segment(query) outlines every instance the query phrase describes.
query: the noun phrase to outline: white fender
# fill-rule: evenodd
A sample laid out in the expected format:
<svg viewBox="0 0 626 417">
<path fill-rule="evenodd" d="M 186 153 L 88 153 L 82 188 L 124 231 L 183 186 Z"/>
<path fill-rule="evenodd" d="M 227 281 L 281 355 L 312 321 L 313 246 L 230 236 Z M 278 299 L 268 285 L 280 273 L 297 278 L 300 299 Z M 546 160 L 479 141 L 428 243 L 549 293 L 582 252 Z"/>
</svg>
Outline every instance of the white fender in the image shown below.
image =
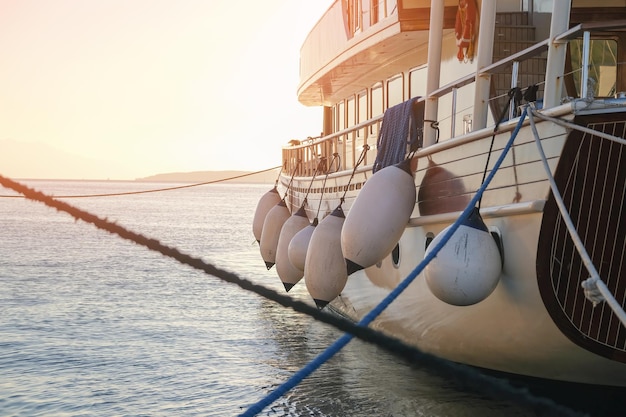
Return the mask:
<svg viewBox="0 0 626 417">
<path fill-rule="evenodd" d="M 259 199 L 254 216 L 253 221 L 253 233 L 256 240 L 260 243 L 263 226 L 266 216 L 271 209 L 277 204 L 279 203 L 281 199 L 276 186 L 274 188 L 268 191 Z"/>
<path fill-rule="evenodd" d="M 261 235 L 260 246 L 260 252 L 268 270 L 275 264 L 276 258 L 276 252 L 281 229 L 283 225 L 290 216 L 289 211 L 284 200 L 282 200 L 272 208 L 268 213 L 265 219 Z"/>
<path fill-rule="evenodd" d="M 346 264 L 341 249 L 341 230 L 345 219 L 341 205 L 329 215 L 324 218 L 314 230 L 311 237 L 305 261 L 305 268 L 304 272 L 306 287 L 320 310 L 341 293 L 347 281 L 347 275 Z"/>
<path fill-rule="evenodd" d="M 494 290 L 499 282 L 502 266 L 501 256 L 497 244 L 480 216 L 479 212 L 476 207 L 468 218 L 455 232 L 450 239 L 437 254 L 435 258 L 426 266 L 424 271 L 427 284 L 433 294 L 442 301 L 455 306 L 466 306 L 478 303 L 488 297 Z M 450 226 L 436 236 L 425 251 L 427 255 L 442 238 Z"/>
<path fill-rule="evenodd" d="M 411 160 L 406 160 L 396 165 L 388 166 L 378 171 L 366 182 L 349 211 L 341 235 L 341 247 L 346 260 L 349 275 L 355 271 L 375 265 L 390 253 L 398 242 L 409 220 L 416 201 L 416 189 L 410 165 Z"/>
<path fill-rule="evenodd" d="M 281 230 L 278 242 L 276 256 L 276 270 L 287 292 L 303 277 L 304 271 L 295 267 L 289 260 L 288 249 L 290 243 L 295 234 L 309 225 L 309 221 L 303 205 L 299 210 L 287 219 Z"/>
<path fill-rule="evenodd" d="M 288 246 L 288 257 L 292 265 L 298 269 L 304 272 L 305 266 L 305 260 L 311 236 L 313 232 L 318 224 L 317 218 L 315 218 L 313 222 L 295 234 Z"/>
</svg>

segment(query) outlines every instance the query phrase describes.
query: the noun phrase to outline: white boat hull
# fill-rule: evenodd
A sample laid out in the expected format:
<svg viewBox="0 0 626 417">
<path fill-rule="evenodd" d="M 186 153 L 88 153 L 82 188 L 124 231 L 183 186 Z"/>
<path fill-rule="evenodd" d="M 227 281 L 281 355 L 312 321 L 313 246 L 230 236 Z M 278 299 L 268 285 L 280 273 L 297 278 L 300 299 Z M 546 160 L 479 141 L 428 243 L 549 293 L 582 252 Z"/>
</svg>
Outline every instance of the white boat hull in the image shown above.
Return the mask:
<svg viewBox="0 0 626 417">
<path fill-rule="evenodd" d="M 476 305 L 459 307 L 443 303 L 431 293 L 421 274 L 399 297 L 371 326 L 422 350 L 452 361 L 515 374 L 581 383 L 626 386 L 626 366 L 587 351 L 572 343 L 555 325 L 542 302 L 534 272 L 534 251 L 541 222 L 541 213 L 508 217 L 494 221 L 486 221 L 488 227 L 496 223 L 503 236 L 511 236 L 504 239 L 505 266 L 498 285 L 489 297 Z M 393 286 L 400 282 L 417 266 L 419 259 L 412 254 L 423 253 L 423 245 L 414 244 L 425 240 L 424 231 L 418 228 L 407 228 L 400 242 L 400 267 L 395 267 L 390 256 L 384 260 L 380 268 L 375 266 L 351 275 L 341 297 L 331 303 L 331 307 L 357 322 L 387 295 Z M 443 229 L 444 224 L 434 227 Z"/>
<path fill-rule="evenodd" d="M 582 294 L 561 300 L 563 289 L 553 289 L 563 272 L 551 264 L 563 261 L 550 254 L 563 244 L 563 236 L 551 236 L 553 226 L 545 223 L 544 207 L 552 206 L 549 183 L 541 165 L 530 128 L 526 126 L 521 131 L 512 150 L 517 159 L 508 156 L 483 198 L 481 213 L 488 228 L 499 237 L 503 254 L 502 274 L 494 291 L 476 305 L 456 306 L 445 303 L 434 296 L 422 275 L 418 276 L 371 326 L 422 350 L 449 360 L 479 367 L 521 375 L 573 382 L 626 387 L 626 362 L 611 357 L 623 354 L 618 324 L 604 323 Z M 417 199 L 412 216 L 395 250 L 378 264 L 352 274 L 340 296 L 331 302 L 331 308 L 358 322 L 418 266 L 424 257 L 429 242 L 456 219 L 480 184 L 481 175 L 479 161 L 485 161 L 484 149 L 489 149 L 490 135 L 460 138 L 454 143 L 442 143 L 417 153 L 418 167 L 415 177 Z M 579 168 L 567 164 L 580 159 L 581 138 L 572 136 L 565 128 L 543 122 L 538 128 L 551 170 L 556 172 L 562 152 L 567 151 L 566 176 Z M 344 209 L 347 214 L 361 187 L 351 190 L 347 183 L 363 184 L 372 173 L 363 168 L 351 178 L 352 172 L 338 173 L 328 179 L 322 206 L 336 204 L 345 193 Z M 585 327 L 597 326 L 608 335 L 594 339 L 595 347 L 588 348 Z M 506 132 L 496 137 L 494 148 L 498 156 L 510 134 Z M 571 317 L 578 316 L 580 308 L 587 312 L 574 329 L 567 328 Z M 565 276 L 571 291 L 578 291 L 580 277 Z M 293 191 L 290 196 L 290 203 L 294 208 L 302 203 L 302 194 Z M 295 189 L 305 189 L 312 178 L 298 178 Z M 609 222 L 599 226 L 614 228 L 609 215 Z M 557 260 L 545 260 L 544 251 Z M 548 276 L 538 276 L 546 273 L 546 263 L 550 263 Z M 621 189 L 621 181 L 610 187 Z M 558 303 L 566 304 L 561 312 Z M 548 223 L 556 219 L 552 213 Z M 621 121 L 626 116 L 614 116 Z M 611 314 L 607 308 L 601 314 Z M 309 195 L 309 202 L 317 197 Z"/>
</svg>

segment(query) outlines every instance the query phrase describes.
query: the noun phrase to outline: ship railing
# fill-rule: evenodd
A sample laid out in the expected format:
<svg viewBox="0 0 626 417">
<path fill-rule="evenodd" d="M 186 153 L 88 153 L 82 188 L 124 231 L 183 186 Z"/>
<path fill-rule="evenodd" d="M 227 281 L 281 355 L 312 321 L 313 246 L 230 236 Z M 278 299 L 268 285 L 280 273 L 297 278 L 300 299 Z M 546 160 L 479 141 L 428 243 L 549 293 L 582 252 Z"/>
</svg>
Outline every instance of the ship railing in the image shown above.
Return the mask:
<svg viewBox="0 0 626 417">
<path fill-rule="evenodd" d="M 522 51 L 518 52 L 485 67 L 476 74 L 469 74 L 437 89 L 428 95 L 429 100 L 439 100 L 446 96 L 450 95 L 450 107 L 448 111 L 440 106 L 438 119 L 440 128 L 440 140 L 452 138 L 456 137 L 459 133 L 465 134 L 472 130 L 471 119 L 465 113 L 470 107 L 458 109 L 458 101 L 459 92 L 465 87 L 469 87 L 476 83 L 476 77 L 490 77 L 496 74 L 502 74 L 510 67 L 511 84 L 511 88 L 517 87 L 519 82 L 519 70 L 521 62 L 531 59 L 539 57 L 547 51 L 549 40 L 546 39 Z M 501 100 L 507 94 L 490 97 L 490 104 L 497 100 Z M 509 116 L 511 119 L 514 114 L 512 108 Z M 459 129 L 461 122 L 463 127 Z M 473 90 L 471 94 L 473 97 Z"/>
<path fill-rule="evenodd" d="M 291 175 L 295 172 L 295 176 L 306 177 L 342 170 L 353 170 L 365 146 L 369 145 L 369 149 L 366 154 L 362 166 L 372 165 L 375 161 L 377 149 L 376 144 L 382 121 L 384 115 L 380 115 L 350 127 L 320 138 L 312 138 L 283 147 L 283 172 Z"/>
<path fill-rule="evenodd" d="M 525 61 L 539 58 L 548 51 L 551 39 L 546 39 L 528 48 L 493 63 L 479 70 L 477 74 L 470 74 L 438 88 L 428 95 L 429 100 L 440 102 L 441 98 L 449 96 L 449 108 L 439 104 L 438 108 L 440 133 L 440 140 L 456 137 L 460 134 L 465 134 L 472 130 L 471 121 L 471 115 L 464 114 L 474 106 L 458 109 L 459 96 L 463 88 L 467 88 L 467 93 L 473 97 L 473 91 L 472 87 L 478 77 L 492 77 L 499 74 L 509 73 L 511 81 L 510 88 L 521 87 L 528 87 L 528 85 L 520 85 L 520 78 L 525 75 L 530 75 L 521 72 L 521 64 Z M 580 67 L 569 73 L 560 73 L 554 81 L 564 87 L 566 78 L 573 73 L 577 73 L 580 80 L 590 80 L 593 63 L 591 59 L 593 35 L 604 32 L 623 31 L 626 26 L 626 21 L 621 21 L 579 24 L 555 37 L 552 43 L 564 45 L 573 40 L 582 40 L 582 61 Z M 563 99 L 588 99 L 592 94 L 588 89 L 590 84 L 586 81 L 580 83 L 576 97 L 563 97 Z M 497 109 L 496 100 L 503 106 L 508 100 L 505 94 L 490 97 L 489 104 L 493 109 Z M 512 105 L 508 114 L 508 119 L 514 118 L 518 112 Z M 534 83 L 540 87 L 539 94 L 546 81 L 544 72 L 541 77 L 544 80 Z M 500 115 L 493 111 L 494 120 Z M 616 67 L 625 63 L 617 62 Z M 539 74 L 533 74 L 539 78 Z M 459 128 L 462 122 L 463 127 Z"/>
<path fill-rule="evenodd" d="M 350 127 L 323 137 L 304 141 L 283 148 L 283 171 L 291 175 L 297 167 L 296 176 L 313 176 L 317 168 L 319 173 L 325 173 L 329 170 L 352 170 L 365 145 L 369 145 L 370 149 L 367 153 L 363 166 L 372 165 L 376 157 L 376 143 L 383 115 L 380 115 Z M 470 74 L 435 90 L 427 96 L 431 100 L 438 100 L 450 94 L 450 108 L 445 113 L 443 106 L 439 106 L 438 119 L 440 132 L 439 142 L 476 131 L 472 124 L 472 120 L 464 113 L 472 107 L 458 108 L 458 92 L 475 84 L 477 77 L 490 77 L 510 70 L 511 78 L 511 88 L 519 87 L 520 67 L 522 62 L 539 57 L 547 52 L 551 40 L 547 39 L 532 46 L 482 68 L 477 74 Z M 593 32 L 600 31 L 623 30 L 626 25 L 625 21 L 596 24 L 580 24 L 555 37 L 553 42 L 564 44 L 575 39 L 582 39 L 583 61 L 580 69 L 575 70 L 581 73 L 580 78 L 585 81 L 590 77 L 590 45 Z M 588 99 L 587 83 L 581 83 L 578 98 Z M 562 86 L 569 73 L 560 73 L 557 80 Z M 516 110 L 512 105 L 509 114 L 509 121 L 516 117 Z M 318 168 L 321 159 L 326 158 L 326 170 Z M 334 155 L 337 155 L 339 161 L 334 163 L 332 168 L 328 165 Z M 490 97 L 490 105 L 496 100 L 501 100 L 504 95 Z M 485 135 L 468 135 L 476 140 Z M 545 83 L 545 75 L 543 81 L 536 84 L 541 85 Z M 463 127 L 458 129 L 462 122 Z M 494 114 L 494 119 L 499 116 Z"/>
</svg>

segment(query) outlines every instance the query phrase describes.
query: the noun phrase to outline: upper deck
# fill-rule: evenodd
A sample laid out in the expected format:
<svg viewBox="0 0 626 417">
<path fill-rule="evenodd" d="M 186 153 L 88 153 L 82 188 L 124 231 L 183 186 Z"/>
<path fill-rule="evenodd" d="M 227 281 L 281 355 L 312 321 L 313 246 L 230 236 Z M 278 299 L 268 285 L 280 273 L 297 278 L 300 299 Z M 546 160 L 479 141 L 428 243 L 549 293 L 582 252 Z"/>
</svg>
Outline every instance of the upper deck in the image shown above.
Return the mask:
<svg viewBox="0 0 626 417">
<path fill-rule="evenodd" d="M 308 35 L 301 49 L 300 57 L 300 83 L 298 87 L 298 100 L 306 105 L 324 105 L 329 106 L 344 98 L 347 92 L 359 87 L 367 88 L 376 80 L 385 78 L 409 67 L 425 64 L 427 59 L 427 49 L 430 14 L 430 0 L 336 0 Z M 444 29 L 454 29 L 458 0 L 445 0 Z"/>
</svg>

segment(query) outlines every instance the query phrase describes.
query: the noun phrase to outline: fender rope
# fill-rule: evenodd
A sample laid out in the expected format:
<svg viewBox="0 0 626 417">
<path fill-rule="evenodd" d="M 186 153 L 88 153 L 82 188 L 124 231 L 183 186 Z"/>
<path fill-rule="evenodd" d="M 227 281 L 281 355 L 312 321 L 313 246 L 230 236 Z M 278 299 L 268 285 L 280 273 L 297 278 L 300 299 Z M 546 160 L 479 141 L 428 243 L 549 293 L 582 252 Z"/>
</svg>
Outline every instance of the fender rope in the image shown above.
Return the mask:
<svg viewBox="0 0 626 417">
<path fill-rule="evenodd" d="M 129 230 L 124 227 L 58 200 L 4 176 L 0 175 L 0 185 L 18 192 L 28 199 L 40 202 L 58 211 L 66 213 L 79 220 L 92 224 L 98 228 L 174 259 L 181 263 L 238 286 L 291 309 L 308 315 L 317 320 L 333 326 L 341 331 L 349 332 L 355 337 L 378 346 L 405 359 L 410 363 L 418 363 L 427 370 L 450 378 L 460 385 L 496 398 L 501 398 L 531 408 L 539 414 L 551 411 L 556 415 L 569 416 L 585 416 L 548 399 L 534 396 L 525 389 L 514 387 L 507 382 L 481 373 L 470 367 L 454 363 L 423 352 L 396 339 L 369 328 L 357 325 L 343 318 L 319 310 L 315 307 L 257 284 L 184 253 L 173 247 L 168 246 L 154 239 Z"/>
<path fill-rule="evenodd" d="M 525 107 L 517 125 L 493 168 L 474 196 L 460 216 L 451 226 L 442 238 L 407 277 L 395 288 L 373 309 L 356 325 L 365 328 L 389 306 L 416 278 L 437 254 L 471 212 L 503 162 L 516 137 L 522 126 L 527 113 L 527 107 Z M 353 334 L 344 334 L 323 352 L 306 365 L 285 382 L 259 401 L 248 408 L 240 417 L 252 417 L 263 411 L 263 409 L 284 395 L 336 354 L 352 340 Z M 580 415 L 563 406 L 558 405 L 548 399 L 528 398 L 528 403 L 538 407 L 538 402 L 543 402 L 542 407 L 549 407 L 559 415 L 569 416 Z M 490 389 L 500 389 L 506 387 L 501 394 L 505 397 L 515 391 L 519 394 L 523 393 L 500 380 L 497 385 L 488 383 L 489 379 L 485 377 L 485 379 L 481 384 L 490 385 Z M 457 371 L 461 375 L 463 368 L 458 365 Z"/>
</svg>

